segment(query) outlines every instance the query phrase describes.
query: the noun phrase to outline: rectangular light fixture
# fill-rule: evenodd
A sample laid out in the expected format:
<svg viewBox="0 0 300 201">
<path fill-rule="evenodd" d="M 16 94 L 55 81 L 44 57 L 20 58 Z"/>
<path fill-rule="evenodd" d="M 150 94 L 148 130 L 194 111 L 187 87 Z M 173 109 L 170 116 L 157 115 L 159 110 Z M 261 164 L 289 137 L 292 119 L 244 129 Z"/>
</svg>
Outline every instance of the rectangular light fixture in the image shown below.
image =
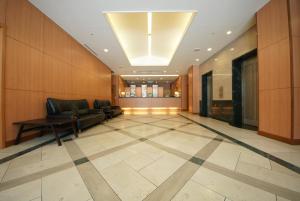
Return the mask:
<svg viewBox="0 0 300 201">
<path fill-rule="evenodd" d="M 122 77 L 177 77 L 180 76 L 175 74 L 169 75 L 164 74 L 162 75 L 139 75 L 133 74 L 135 75 L 119 75 Z"/>
<path fill-rule="evenodd" d="M 179 45 L 195 14 L 195 11 L 173 11 L 161 12 L 155 11 L 151 12 L 147 11 L 148 12 L 104 12 L 121 46 L 131 65 L 132 66 L 168 66 L 170 63 Z"/>
</svg>

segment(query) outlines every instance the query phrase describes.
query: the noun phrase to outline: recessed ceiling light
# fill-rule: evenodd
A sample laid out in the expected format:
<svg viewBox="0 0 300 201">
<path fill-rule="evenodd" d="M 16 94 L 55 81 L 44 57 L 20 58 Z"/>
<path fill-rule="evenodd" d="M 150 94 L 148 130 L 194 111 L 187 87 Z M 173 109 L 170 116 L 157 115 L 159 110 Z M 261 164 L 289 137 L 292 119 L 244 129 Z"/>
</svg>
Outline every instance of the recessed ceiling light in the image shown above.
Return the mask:
<svg viewBox="0 0 300 201">
<path fill-rule="evenodd" d="M 199 61 L 198 57 L 197 59 L 195 59 L 196 62 L 200 62 Z"/>
<path fill-rule="evenodd" d="M 225 33 L 228 35 L 232 34 L 232 32 L 233 31 L 229 30 Z"/>
<path fill-rule="evenodd" d="M 212 48 L 208 48 L 207 51 L 212 51 Z"/>
<path fill-rule="evenodd" d="M 103 51 L 107 53 L 109 50 L 105 48 Z"/>
<path fill-rule="evenodd" d="M 166 73 L 168 71 L 165 70 L 162 72 Z"/>
<path fill-rule="evenodd" d="M 230 51 L 234 51 L 235 49 L 234 48 L 230 48 Z"/>
</svg>

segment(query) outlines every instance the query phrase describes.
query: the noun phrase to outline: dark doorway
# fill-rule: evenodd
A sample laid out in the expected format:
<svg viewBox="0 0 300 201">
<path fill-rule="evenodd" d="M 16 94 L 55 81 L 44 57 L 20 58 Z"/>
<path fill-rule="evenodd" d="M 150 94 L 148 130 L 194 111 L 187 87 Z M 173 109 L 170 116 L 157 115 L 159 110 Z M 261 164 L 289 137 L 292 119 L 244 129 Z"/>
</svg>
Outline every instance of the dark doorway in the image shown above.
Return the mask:
<svg viewBox="0 0 300 201">
<path fill-rule="evenodd" d="M 201 108 L 200 115 L 203 116 L 208 117 L 212 116 L 212 100 L 213 92 L 212 83 L 213 85 L 212 78 L 212 71 L 207 73 L 203 75 L 202 76 L 202 95 Z"/>
<path fill-rule="evenodd" d="M 233 66 L 232 71 L 232 90 L 233 108 L 233 112 L 232 125 L 239 127 L 247 128 L 248 129 L 257 130 L 258 122 L 258 88 L 257 90 L 258 85 L 257 80 L 258 80 L 257 75 L 257 50 L 255 49 L 236 59 L 232 61 Z"/>
</svg>

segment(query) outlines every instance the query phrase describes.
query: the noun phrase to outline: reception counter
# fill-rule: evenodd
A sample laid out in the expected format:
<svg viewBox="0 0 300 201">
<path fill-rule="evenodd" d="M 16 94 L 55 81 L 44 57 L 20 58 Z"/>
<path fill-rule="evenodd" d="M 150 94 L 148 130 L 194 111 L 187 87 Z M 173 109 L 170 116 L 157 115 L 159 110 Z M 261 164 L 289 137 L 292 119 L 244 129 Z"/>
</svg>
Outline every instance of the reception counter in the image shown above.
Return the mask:
<svg viewBox="0 0 300 201">
<path fill-rule="evenodd" d="M 151 98 L 133 97 L 129 97 L 127 98 L 119 98 L 119 104 L 125 112 L 125 114 L 155 114 L 177 114 L 181 109 L 181 98 L 169 97 L 171 98 Z"/>
</svg>

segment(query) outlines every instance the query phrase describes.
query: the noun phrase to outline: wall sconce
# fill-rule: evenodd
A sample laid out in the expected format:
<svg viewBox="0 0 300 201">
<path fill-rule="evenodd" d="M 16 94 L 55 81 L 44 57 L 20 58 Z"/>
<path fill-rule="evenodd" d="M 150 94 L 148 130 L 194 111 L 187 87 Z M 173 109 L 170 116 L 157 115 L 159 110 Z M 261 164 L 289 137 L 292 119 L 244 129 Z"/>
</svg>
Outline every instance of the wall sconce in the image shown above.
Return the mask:
<svg viewBox="0 0 300 201">
<path fill-rule="evenodd" d="M 125 97 L 125 92 L 121 92 L 121 97 Z"/>
</svg>

